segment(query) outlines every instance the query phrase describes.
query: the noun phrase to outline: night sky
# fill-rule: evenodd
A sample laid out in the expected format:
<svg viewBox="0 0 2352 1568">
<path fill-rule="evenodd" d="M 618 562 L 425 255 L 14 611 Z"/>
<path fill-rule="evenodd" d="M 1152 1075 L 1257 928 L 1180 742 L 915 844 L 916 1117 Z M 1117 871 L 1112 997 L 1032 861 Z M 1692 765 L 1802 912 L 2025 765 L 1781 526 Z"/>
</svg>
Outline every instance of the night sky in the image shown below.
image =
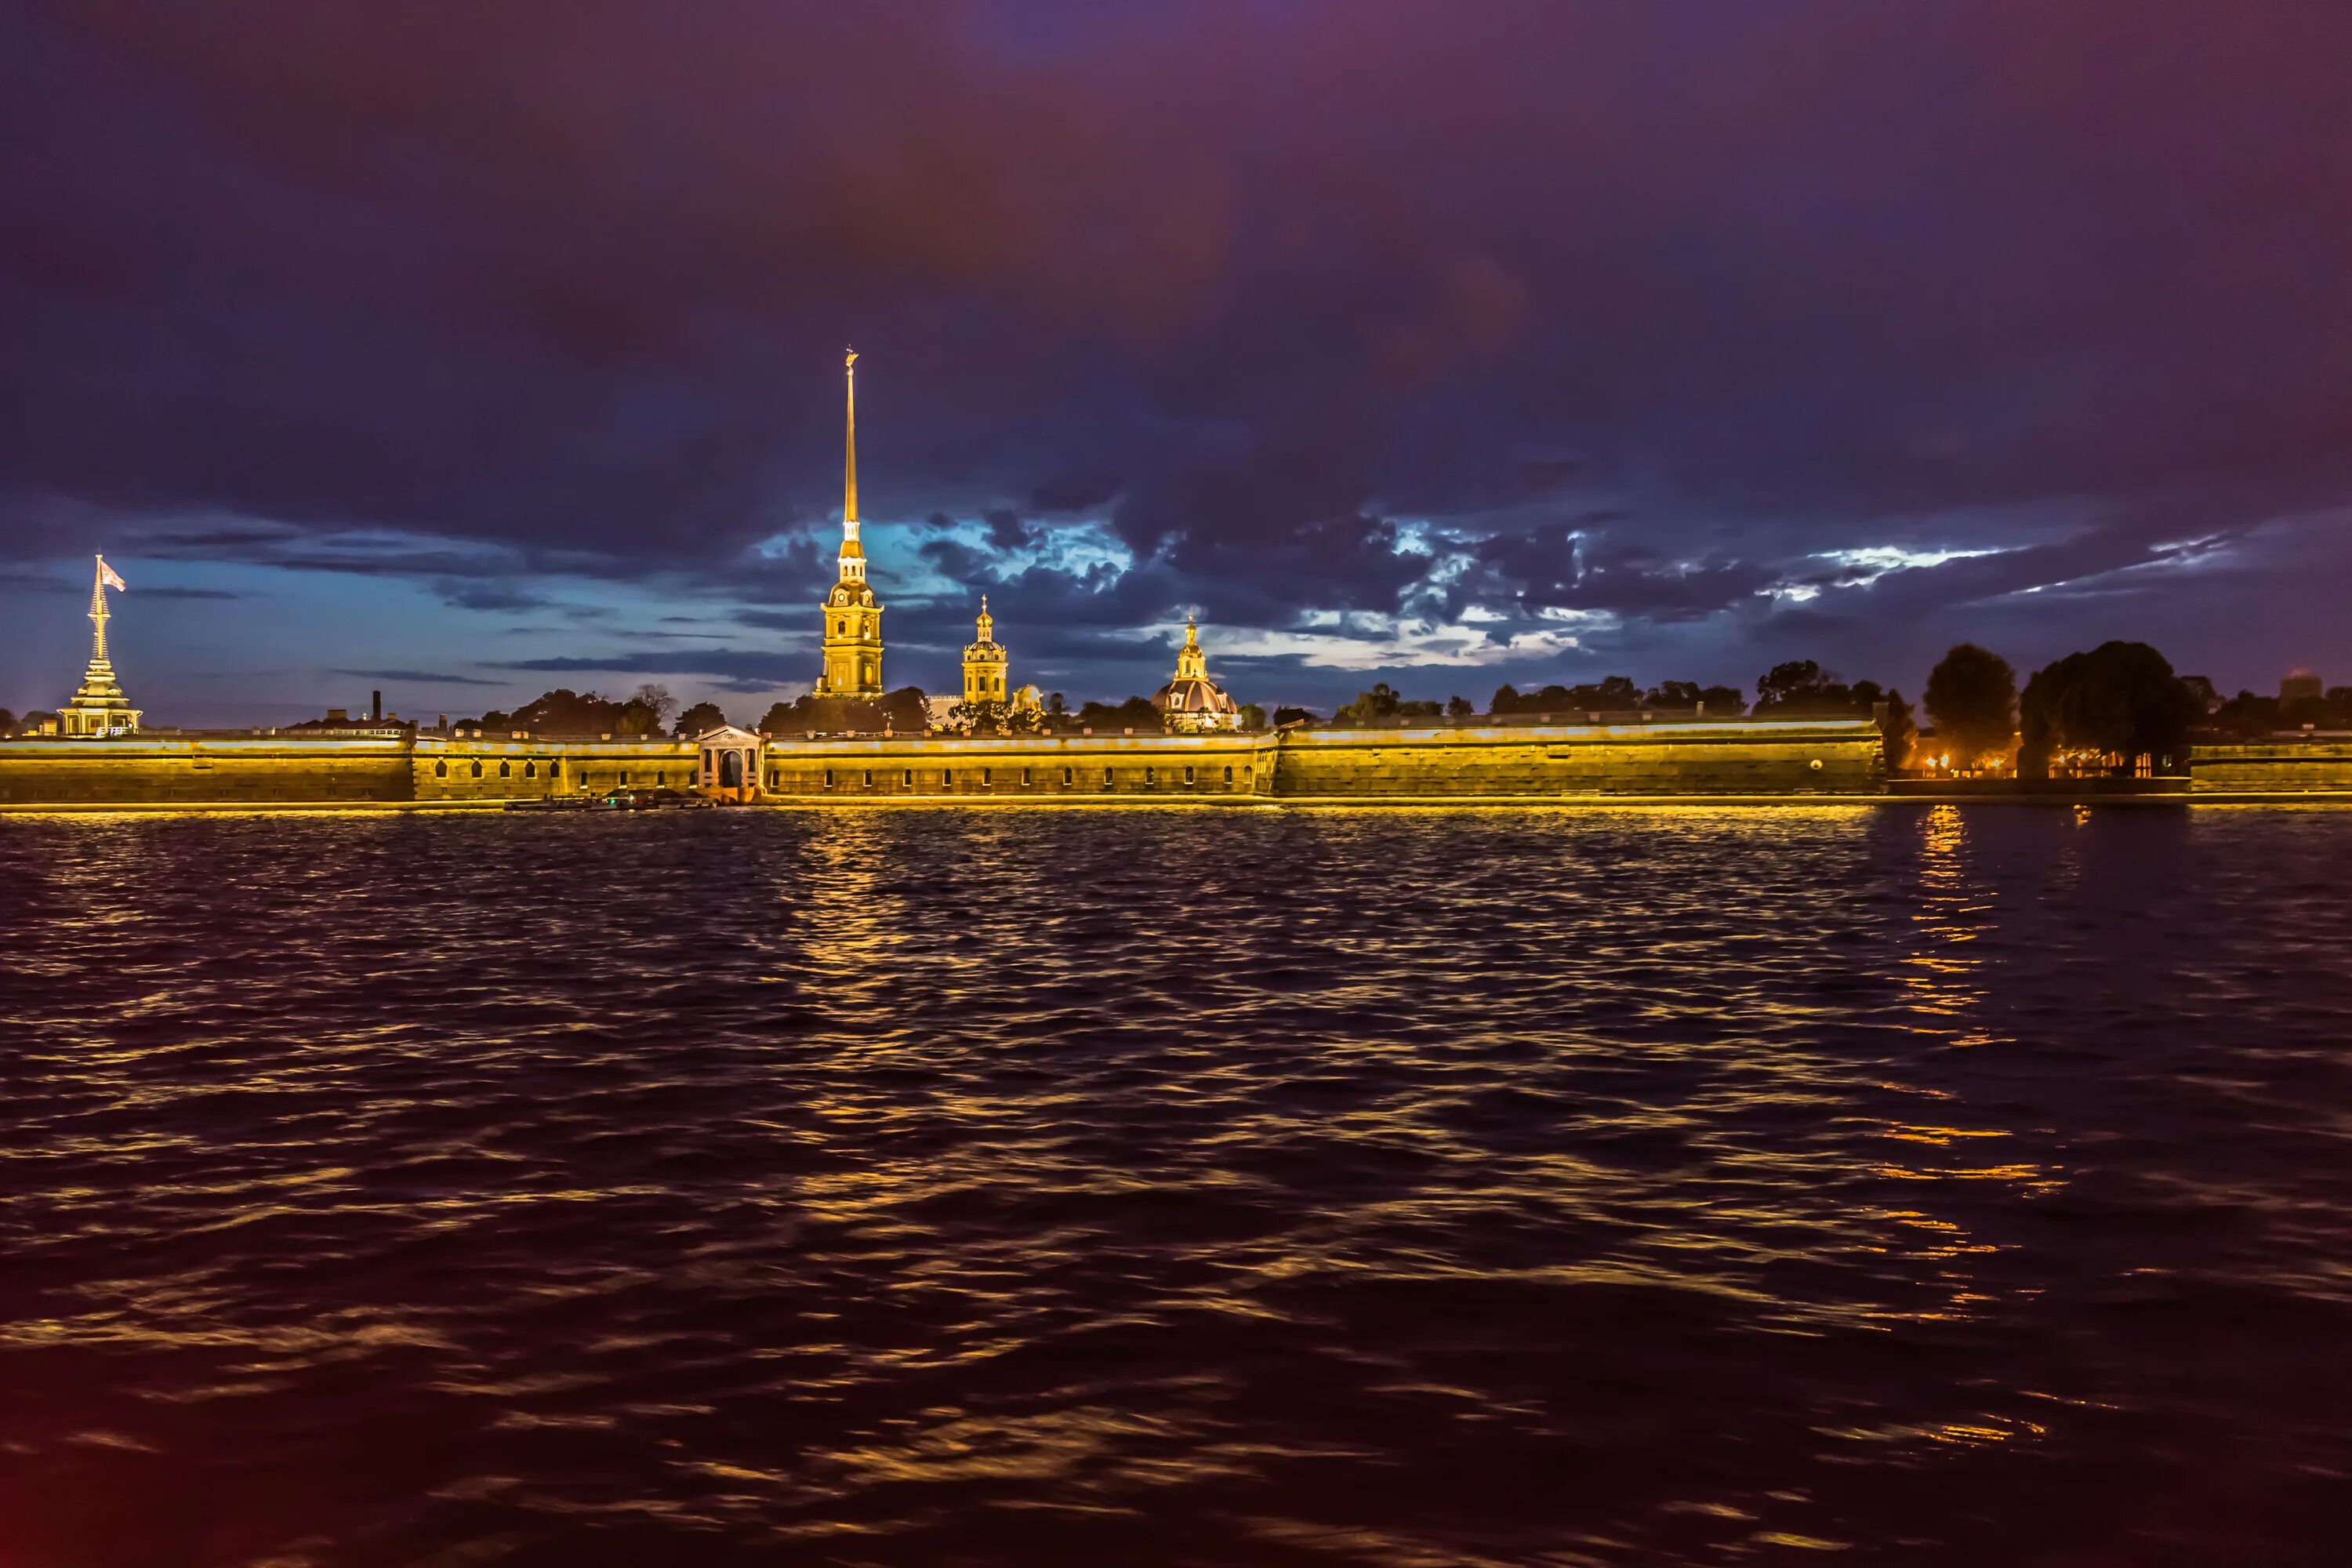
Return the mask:
<svg viewBox="0 0 2352 1568">
<path fill-rule="evenodd" d="M 1946 645 L 1974 638 L 2026 669 L 2113 636 L 2152 641 L 2182 670 L 2267 691 L 2294 664 L 2352 679 L 2352 5 L 2103 3 L 1113 5 L 205 5 L 0 6 L 0 706 L 53 708 L 80 675 L 91 552 L 129 578 L 113 626 L 118 668 L 152 723 L 272 722 L 385 695 L 405 715 L 479 712 L 559 685 L 620 692 L 649 679 L 748 718 L 807 688 L 840 518 L 841 351 L 859 350 L 860 493 L 895 684 L 949 692 L 982 588 L 1020 679 L 1079 700 L 1150 690 L 1196 608 L 1213 670 L 1243 700 L 1327 706 L 1382 678 L 1418 698 L 1622 674 L 1739 684 L 1795 656 L 1916 690 Z"/>
</svg>

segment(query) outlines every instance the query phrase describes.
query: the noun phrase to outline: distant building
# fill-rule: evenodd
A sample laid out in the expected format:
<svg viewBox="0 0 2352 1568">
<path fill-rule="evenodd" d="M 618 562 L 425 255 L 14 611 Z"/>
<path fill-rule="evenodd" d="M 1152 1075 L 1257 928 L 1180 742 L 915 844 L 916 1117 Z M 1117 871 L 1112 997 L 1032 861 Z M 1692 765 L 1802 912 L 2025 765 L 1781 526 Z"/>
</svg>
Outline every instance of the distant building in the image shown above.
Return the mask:
<svg viewBox="0 0 2352 1568">
<path fill-rule="evenodd" d="M 81 684 L 69 701 L 58 710 L 58 731 L 66 736 L 98 737 L 137 732 L 142 711 L 131 707 L 115 675 L 108 655 L 106 626 L 110 614 L 104 593 L 110 582 L 120 588 L 123 581 L 109 569 L 101 557 L 97 558 L 91 607 L 89 613 L 94 627 L 93 652 Z"/>
<path fill-rule="evenodd" d="M 2307 668 L 2299 667 L 2280 681 L 2279 699 L 2283 702 L 2322 700 L 2325 694 L 2323 679 Z"/>
<path fill-rule="evenodd" d="M 1196 624 L 1188 616 L 1185 644 L 1179 653 L 1175 679 L 1156 692 L 1152 700 L 1163 714 L 1163 721 L 1169 731 L 1192 731 L 1239 730 L 1242 716 L 1232 698 L 1205 674 L 1205 656 L 1198 644 Z"/>
</svg>

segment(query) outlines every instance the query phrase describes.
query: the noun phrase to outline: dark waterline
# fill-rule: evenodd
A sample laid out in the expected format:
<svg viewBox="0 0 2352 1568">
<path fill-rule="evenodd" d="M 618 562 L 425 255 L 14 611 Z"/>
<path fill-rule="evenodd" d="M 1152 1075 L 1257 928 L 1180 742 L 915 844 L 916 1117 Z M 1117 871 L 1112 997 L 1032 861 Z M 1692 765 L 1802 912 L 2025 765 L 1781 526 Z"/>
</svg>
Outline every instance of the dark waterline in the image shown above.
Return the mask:
<svg viewBox="0 0 2352 1568">
<path fill-rule="evenodd" d="M 711 813 L 547 818 L 116 818 L 0 820 L 0 1564 L 14 1568 L 807 1563 L 900 1564 L 2311 1563 L 2344 1562 L 2352 1490 L 2352 814 L 1851 806 L 1774 810 Z"/>
</svg>

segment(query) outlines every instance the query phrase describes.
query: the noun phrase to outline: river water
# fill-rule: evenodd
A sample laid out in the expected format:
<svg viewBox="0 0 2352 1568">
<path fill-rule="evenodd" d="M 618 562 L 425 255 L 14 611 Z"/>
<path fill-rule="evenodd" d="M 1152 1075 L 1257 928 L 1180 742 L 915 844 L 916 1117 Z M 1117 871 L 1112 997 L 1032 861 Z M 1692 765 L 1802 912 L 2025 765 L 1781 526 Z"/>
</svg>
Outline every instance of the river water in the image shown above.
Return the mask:
<svg viewBox="0 0 2352 1568">
<path fill-rule="evenodd" d="M 2352 1486 L 2352 813 L 1860 805 L 1714 810 L 842 810 L 538 816 L 232 816 L 0 819 L 0 1563 L 8 1568 L 556 1564 L 2263 1564 L 2345 1562 Z"/>
</svg>

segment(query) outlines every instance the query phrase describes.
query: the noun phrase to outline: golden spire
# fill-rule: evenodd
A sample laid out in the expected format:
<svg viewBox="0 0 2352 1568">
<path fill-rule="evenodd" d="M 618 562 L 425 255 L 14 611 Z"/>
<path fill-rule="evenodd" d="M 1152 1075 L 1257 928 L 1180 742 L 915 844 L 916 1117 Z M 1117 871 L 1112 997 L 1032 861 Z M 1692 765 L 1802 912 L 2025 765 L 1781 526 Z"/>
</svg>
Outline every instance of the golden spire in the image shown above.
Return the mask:
<svg viewBox="0 0 2352 1568">
<path fill-rule="evenodd" d="M 989 614 L 987 606 L 987 595 L 982 594 L 981 610 L 976 621 L 977 643 L 987 643 L 992 640 L 992 616 Z"/>
<path fill-rule="evenodd" d="M 845 355 L 845 366 L 847 385 L 845 492 L 845 531 L 846 540 L 856 541 L 858 530 L 856 468 L 855 443 L 855 405 L 854 366 L 858 354 L 852 349 Z"/>
<path fill-rule="evenodd" d="M 93 622 L 94 640 L 91 668 L 94 673 L 109 664 L 106 644 L 106 623 L 110 614 L 105 596 L 106 583 L 109 572 L 100 554 L 96 559 L 92 602 L 89 614 Z"/>
<path fill-rule="evenodd" d="M 1198 643 L 1196 620 L 1193 614 L 1188 612 L 1185 643 L 1179 653 L 1176 679 L 1206 679 L 1204 655 Z"/>
</svg>

